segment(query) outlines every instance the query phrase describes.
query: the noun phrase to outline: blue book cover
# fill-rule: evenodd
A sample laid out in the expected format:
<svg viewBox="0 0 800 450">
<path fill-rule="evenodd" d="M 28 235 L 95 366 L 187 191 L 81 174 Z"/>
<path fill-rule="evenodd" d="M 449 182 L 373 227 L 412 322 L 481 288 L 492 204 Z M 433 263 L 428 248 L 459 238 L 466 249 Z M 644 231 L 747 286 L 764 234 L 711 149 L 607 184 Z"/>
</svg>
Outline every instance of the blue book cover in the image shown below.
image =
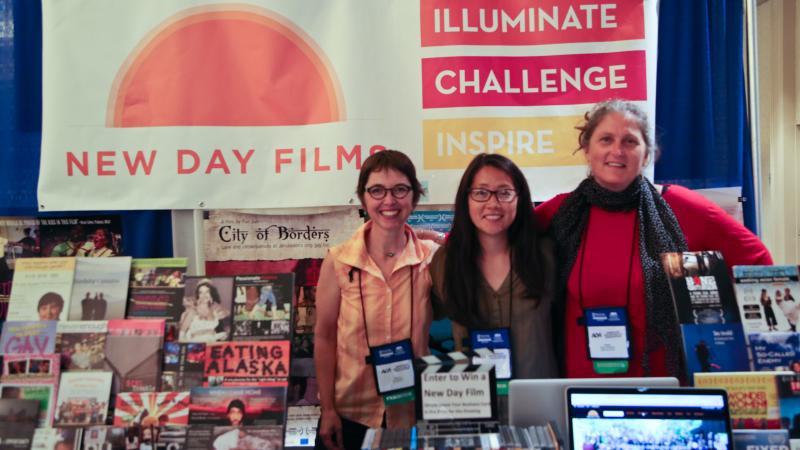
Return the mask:
<svg viewBox="0 0 800 450">
<path fill-rule="evenodd" d="M 694 374 L 698 372 L 727 372 L 750 371 L 744 336 L 740 324 L 687 324 L 681 326 L 686 363 L 689 379 L 693 379 Z"/>
<path fill-rule="evenodd" d="M 794 369 L 800 368 L 800 333 L 794 332 L 772 332 L 770 333 L 752 333 L 747 335 L 749 342 L 753 364 L 753 369 L 757 371 L 792 370 L 798 371 Z"/>
<path fill-rule="evenodd" d="M 733 436 L 734 448 L 738 450 L 760 450 L 764 449 L 775 450 L 790 450 L 789 432 L 783 428 L 779 430 L 733 430 Z"/>
</svg>

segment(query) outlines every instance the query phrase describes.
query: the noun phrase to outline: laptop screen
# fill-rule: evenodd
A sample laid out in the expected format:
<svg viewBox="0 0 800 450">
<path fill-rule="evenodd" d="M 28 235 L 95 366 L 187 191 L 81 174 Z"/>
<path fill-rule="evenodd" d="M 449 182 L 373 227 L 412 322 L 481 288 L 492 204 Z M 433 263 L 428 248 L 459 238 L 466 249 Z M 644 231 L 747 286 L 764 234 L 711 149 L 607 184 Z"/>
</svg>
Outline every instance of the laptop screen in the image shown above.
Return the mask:
<svg viewBox="0 0 800 450">
<path fill-rule="evenodd" d="M 615 388 L 568 388 L 567 393 L 567 411 L 571 445 L 573 450 L 636 449 L 691 449 L 706 448 L 719 450 L 732 448 L 732 444 L 727 397 L 725 391 L 716 389 L 695 389 L 687 388 L 665 389 Z"/>
</svg>

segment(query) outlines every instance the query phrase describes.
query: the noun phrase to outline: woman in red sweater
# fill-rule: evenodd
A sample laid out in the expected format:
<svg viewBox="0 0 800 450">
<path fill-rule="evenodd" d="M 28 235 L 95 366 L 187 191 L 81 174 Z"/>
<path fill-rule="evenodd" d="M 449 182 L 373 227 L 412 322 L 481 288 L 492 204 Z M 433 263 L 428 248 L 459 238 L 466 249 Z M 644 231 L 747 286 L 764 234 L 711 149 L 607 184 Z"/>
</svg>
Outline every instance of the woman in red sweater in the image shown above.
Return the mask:
<svg viewBox="0 0 800 450">
<path fill-rule="evenodd" d="M 558 246 L 559 277 L 564 303 L 564 364 L 567 377 L 630 376 L 682 376 L 681 339 L 667 280 L 660 261 L 660 253 L 677 251 L 720 250 L 728 266 L 747 264 L 773 264 L 769 252 L 757 237 L 713 203 L 698 194 L 679 186 L 655 186 L 642 175 L 642 170 L 654 159 L 655 147 L 646 114 L 634 104 L 618 100 L 611 100 L 597 105 L 585 115 L 586 123 L 580 127 L 579 143 L 588 163 L 589 175 L 573 192 L 557 196 L 535 208 L 539 225 L 551 230 Z M 609 365 L 590 358 L 586 322 L 596 312 L 602 312 L 606 314 L 624 312 L 627 317 L 630 346 L 627 364 Z M 602 347 L 614 349 L 613 342 L 593 341 L 595 355 L 604 356 Z"/>
</svg>

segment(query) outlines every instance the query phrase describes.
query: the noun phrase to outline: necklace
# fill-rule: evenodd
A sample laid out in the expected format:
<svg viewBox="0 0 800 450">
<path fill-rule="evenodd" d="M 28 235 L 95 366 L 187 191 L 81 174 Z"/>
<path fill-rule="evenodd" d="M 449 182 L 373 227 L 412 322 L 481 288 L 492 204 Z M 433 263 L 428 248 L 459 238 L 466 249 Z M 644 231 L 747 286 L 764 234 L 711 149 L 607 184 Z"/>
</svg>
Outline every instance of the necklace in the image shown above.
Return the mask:
<svg viewBox="0 0 800 450">
<path fill-rule="evenodd" d="M 395 252 L 389 251 L 387 252 L 385 252 L 385 256 L 389 257 L 393 257 L 397 254 Z"/>
</svg>

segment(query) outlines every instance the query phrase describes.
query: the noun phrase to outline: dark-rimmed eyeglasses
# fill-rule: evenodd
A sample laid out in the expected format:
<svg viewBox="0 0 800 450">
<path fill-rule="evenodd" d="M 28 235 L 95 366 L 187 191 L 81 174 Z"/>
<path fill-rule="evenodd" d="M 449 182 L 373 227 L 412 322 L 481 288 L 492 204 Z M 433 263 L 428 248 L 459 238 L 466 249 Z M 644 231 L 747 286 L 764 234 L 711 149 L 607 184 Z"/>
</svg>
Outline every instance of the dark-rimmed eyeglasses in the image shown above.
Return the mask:
<svg viewBox="0 0 800 450">
<path fill-rule="evenodd" d="M 389 191 L 395 199 L 403 199 L 412 191 L 412 187 L 405 184 L 401 184 L 388 188 L 382 185 L 375 185 L 365 189 L 370 197 L 376 200 L 380 200 L 385 198 Z"/>
<path fill-rule="evenodd" d="M 469 190 L 469 197 L 476 202 L 488 202 L 494 194 L 498 202 L 505 203 L 511 202 L 517 198 L 517 192 L 513 189 L 507 189 L 491 190 L 483 188 L 475 188 Z"/>
</svg>

